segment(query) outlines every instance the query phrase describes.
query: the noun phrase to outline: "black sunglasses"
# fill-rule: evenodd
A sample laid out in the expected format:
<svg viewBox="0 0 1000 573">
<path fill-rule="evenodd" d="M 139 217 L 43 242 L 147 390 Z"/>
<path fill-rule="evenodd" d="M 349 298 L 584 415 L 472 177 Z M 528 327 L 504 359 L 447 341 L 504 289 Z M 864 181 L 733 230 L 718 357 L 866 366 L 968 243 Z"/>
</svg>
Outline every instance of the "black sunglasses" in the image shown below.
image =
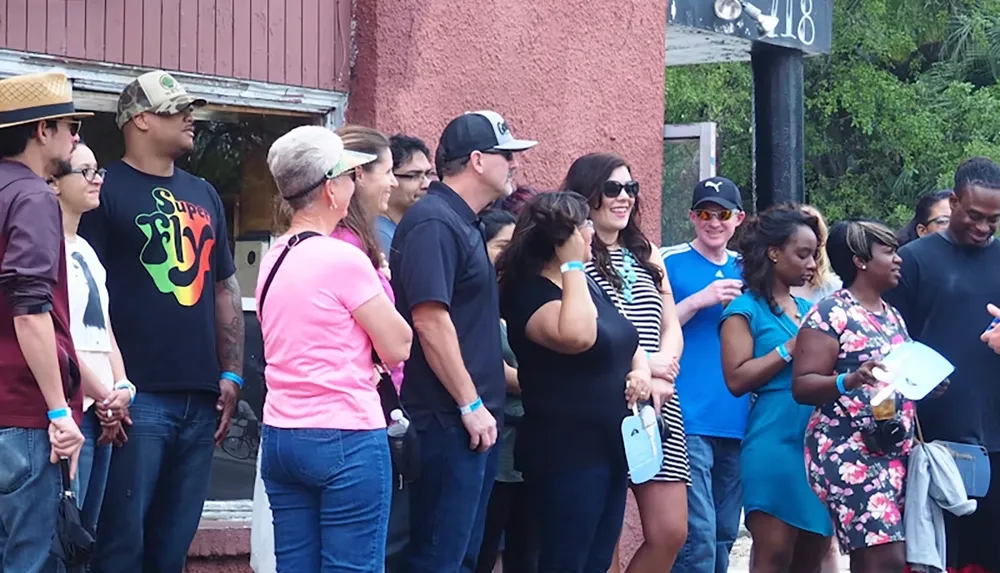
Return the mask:
<svg viewBox="0 0 1000 573">
<path fill-rule="evenodd" d="M 494 155 L 498 155 L 503 156 L 505 160 L 509 162 L 513 160 L 514 156 L 512 151 L 506 150 L 491 149 L 480 152 L 484 154 Z"/>
<path fill-rule="evenodd" d="M 634 180 L 625 183 L 621 183 L 616 181 L 609 181 L 605 182 L 602 191 L 604 195 L 609 198 L 617 198 L 623 189 L 629 197 L 637 197 L 639 190 L 639 182 Z"/>
</svg>

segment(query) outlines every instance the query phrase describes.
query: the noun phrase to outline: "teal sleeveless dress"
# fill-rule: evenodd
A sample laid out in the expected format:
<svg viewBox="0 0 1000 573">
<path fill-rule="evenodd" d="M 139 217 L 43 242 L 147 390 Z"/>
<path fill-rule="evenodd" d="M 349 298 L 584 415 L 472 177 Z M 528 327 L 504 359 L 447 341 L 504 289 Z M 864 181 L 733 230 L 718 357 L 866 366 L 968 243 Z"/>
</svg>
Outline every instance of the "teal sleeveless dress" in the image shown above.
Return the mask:
<svg viewBox="0 0 1000 573">
<path fill-rule="evenodd" d="M 806 471 L 803 446 L 806 426 L 815 407 L 797 404 L 791 393 L 792 365 L 788 365 L 755 392 L 741 449 L 741 477 L 744 501 L 744 512 L 761 511 L 797 528 L 824 536 L 833 534 L 830 514 L 811 488 Z M 797 334 L 798 326 L 792 318 L 783 313 L 779 317 L 774 314 L 765 300 L 747 292 L 732 301 L 724 310 L 721 321 L 735 315 L 744 316 L 748 322 L 754 341 L 754 358 L 762 357 Z M 800 316 L 805 316 L 812 306 L 809 301 L 795 297 Z"/>
</svg>

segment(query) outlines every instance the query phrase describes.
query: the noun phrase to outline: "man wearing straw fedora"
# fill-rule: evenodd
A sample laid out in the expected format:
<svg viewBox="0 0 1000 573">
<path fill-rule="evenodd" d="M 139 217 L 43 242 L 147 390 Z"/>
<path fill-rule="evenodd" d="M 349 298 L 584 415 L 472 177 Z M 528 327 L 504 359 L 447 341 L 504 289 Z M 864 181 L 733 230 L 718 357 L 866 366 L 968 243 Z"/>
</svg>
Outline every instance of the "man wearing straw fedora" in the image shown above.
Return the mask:
<svg viewBox="0 0 1000 573">
<path fill-rule="evenodd" d="M 70 331 L 66 261 L 60 206 L 47 182 L 70 158 L 82 118 L 93 114 L 76 112 L 68 79 L 58 72 L 11 77 L 0 81 L 0 221 L 5 222 L 0 230 L 0 571 L 31 573 L 60 570 L 50 553 L 61 484 L 58 459 L 69 457 L 73 474 L 84 438 L 78 426 L 82 412 L 79 369 Z"/>
</svg>

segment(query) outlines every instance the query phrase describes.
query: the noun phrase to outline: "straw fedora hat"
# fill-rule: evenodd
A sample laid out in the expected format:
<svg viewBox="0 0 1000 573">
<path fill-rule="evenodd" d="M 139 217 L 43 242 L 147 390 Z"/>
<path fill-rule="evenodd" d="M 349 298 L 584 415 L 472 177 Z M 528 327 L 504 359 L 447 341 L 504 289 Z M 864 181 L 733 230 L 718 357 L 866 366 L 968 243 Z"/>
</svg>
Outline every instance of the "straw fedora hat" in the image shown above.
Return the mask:
<svg viewBox="0 0 1000 573">
<path fill-rule="evenodd" d="M 72 98 L 72 86 L 64 74 L 55 72 L 14 76 L 0 81 L 0 129 L 45 120 L 64 118 L 74 118 L 91 117 L 93 113 L 76 111 Z"/>
</svg>

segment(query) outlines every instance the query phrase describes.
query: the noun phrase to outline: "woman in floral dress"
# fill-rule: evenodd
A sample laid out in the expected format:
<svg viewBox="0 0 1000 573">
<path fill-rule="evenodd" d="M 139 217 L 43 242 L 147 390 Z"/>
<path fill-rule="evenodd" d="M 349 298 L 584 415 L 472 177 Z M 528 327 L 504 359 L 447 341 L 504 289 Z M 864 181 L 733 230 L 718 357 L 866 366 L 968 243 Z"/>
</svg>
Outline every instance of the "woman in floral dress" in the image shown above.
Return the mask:
<svg viewBox="0 0 1000 573">
<path fill-rule="evenodd" d="M 844 221 L 831 228 L 826 250 L 834 271 L 842 278 L 845 287 L 819 302 L 804 319 L 794 351 L 793 394 L 798 402 L 817 406 L 807 426 L 804 444 L 807 474 L 813 490 L 827 506 L 834 521 L 841 550 L 851 556 L 851 572 L 860 573 L 902 572 L 905 568 L 904 529 L 902 517 L 908 456 L 913 444 L 915 405 L 898 394 L 873 407 L 872 398 L 887 385 L 872 374 L 892 349 L 910 338 L 903 320 L 897 311 L 883 301 L 880 295 L 898 284 L 901 260 L 896 253 L 897 242 L 892 232 L 880 224 L 866 221 Z"/>
</svg>

